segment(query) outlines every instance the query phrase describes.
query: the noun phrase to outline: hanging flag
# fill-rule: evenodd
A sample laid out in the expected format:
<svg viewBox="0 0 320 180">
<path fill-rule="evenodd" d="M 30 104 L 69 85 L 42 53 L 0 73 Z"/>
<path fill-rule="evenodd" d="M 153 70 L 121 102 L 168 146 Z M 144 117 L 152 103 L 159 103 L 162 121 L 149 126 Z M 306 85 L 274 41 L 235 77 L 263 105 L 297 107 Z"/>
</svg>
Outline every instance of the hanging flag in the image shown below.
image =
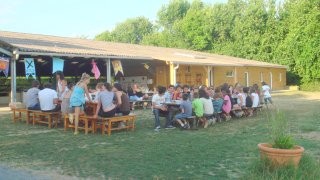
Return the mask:
<svg viewBox="0 0 320 180">
<path fill-rule="evenodd" d="M 62 71 L 63 73 L 64 65 L 64 60 L 56 57 L 53 57 L 53 68 L 52 73 L 55 73 L 57 71 Z"/>
<path fill-rule="evenodd" d="M 144 64 L 144 68 L 147 70 L 149 70 L 150 66 L 146 63 L 141 63 Z"/>
<path fill-rule="evenodd" d="M 3 72 L 4 73 L 6 77 L 8 77 L 9 65 L 9 59 L 4 57 L 0 57 L 0 72 Z"/>
<path fill-rule="evenodd" d="M 124 77 L 124 74 L 121 62 L 120 60 L 115 60 L 113 61 L 112 62 L 112 63 L 115 75 L 119 74 L 117 73 L 120 72 L 121 72 Z"/>
<path fill-rule="evenodd" d="M 92 71 L 91 71 L 94 75 L 96 80 L 97 79 L 100 77 L 100 71 L 97 66 L 96 62 L 93 60 L 92 61 Z"/>
<path fill-rule="evenodd" d="M 33 58 L 24 58 L 25 68 L 25 72 L 27 80 L 28 79 L 30 75 L 35 79 L 36 79 L 36 74 L 34 60 Z"/>
</svg>

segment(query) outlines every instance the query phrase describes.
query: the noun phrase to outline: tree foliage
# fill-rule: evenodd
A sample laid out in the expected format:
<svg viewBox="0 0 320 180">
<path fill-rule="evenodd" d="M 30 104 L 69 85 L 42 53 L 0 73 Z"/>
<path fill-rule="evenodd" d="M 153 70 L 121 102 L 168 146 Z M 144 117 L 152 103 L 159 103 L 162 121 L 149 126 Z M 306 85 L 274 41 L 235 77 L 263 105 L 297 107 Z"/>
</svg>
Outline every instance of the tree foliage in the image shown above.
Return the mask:
<svg viewBox="0 0 320 180">
<path fill-rule="evenodd" d="M 162 6 L 158 13 L 158 18 L 155 24 L 150 23 L 146 18 L 140 18 L 130 19 L 116 26 L 114 30 L 110 32 L 105 32 L 97 36 L 96 39 L 110 41 L 115 41 L 159 46 L 184 48 L 234 56 L 287 65 L 290 72 L 300 76 L 303 83 L 320 82 L 320 0 L 230 0 L 226 3 L 207 4 L 199 0 L 195 0 L 190 3 L 188 0 L 172 0 L 166 5 Z"/>
<path fill-rule="evenodd" d="M 95 37 L 96 40 L 111 41 L 127 43 L 138 44 L 143 40 L 143 37 L 153 32 L 153 25 L 147 18 L 143 17 L 139 17 L 135 18 L 129 19 L 117 25 L 114 30 L 110 32 L 108 31 L 104 32 L 100 34 Z"/>
</svg>

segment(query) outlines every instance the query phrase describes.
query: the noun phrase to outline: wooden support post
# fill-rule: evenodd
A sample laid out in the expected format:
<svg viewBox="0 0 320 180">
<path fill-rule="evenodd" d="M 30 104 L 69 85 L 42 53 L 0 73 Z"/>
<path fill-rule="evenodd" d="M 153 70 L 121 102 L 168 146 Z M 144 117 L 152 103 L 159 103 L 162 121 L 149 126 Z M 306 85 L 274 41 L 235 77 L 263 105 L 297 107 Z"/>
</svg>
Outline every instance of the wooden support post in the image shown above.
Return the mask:
<svg viewBox="0 0 320 180">
<path fill-rule="evenodd" d="M 111 61 L 109 57 L 106 61 L 106 74 L 107 82 L 110 83 L 111 83 Z"/>
</svg>

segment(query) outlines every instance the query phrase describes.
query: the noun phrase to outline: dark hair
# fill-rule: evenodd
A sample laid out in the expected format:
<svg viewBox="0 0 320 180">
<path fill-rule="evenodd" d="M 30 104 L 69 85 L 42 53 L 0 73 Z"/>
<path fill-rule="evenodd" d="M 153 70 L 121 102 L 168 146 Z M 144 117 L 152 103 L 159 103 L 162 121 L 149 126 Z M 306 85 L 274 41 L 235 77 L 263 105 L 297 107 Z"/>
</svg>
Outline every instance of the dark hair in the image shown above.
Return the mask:
<svg viewBox="0 0 320 180">
<path fill-rule="evenodd" d="M 59 75 L 60 79 L 60 80 L 64 80 L 64 75 L 62 71 L 56 71 L 56 75 Z"/>
<path fill-rule="evenodd" d="M 169 85 L 168 88 L 169 88 L 173 87 L 174 89 L 174 85 Z"/>
<path fill-rule="evenodd" d="M 188 88 L 189 90 L 189 86 L 188 85 L 184 85 L 183 88 L 184 90 L 184 88 Z"/>
<path fill-rule="evenodd" d="M 256 89 L 252 87 L 251 89 L 250 87 L 250 93 L 256 93 Z"/>
<path fill-rule="evenodd" d="M 69 90 L 73 88 L 74 87 L 74 83 L 70 82 L 70 84 L 69 82 L 67 86 Z"/>
<path fill-rule="evenodd" d="M 38 80 L 33 80 L 32 83 L 32 87 L 38 87 L 40 84 Z"/>
<path fill-rule="evenodd" d="M 119 91 L 120 91 L 124 90 L 122 89 L 122 85 L 119 83 L 114 83 L 113 87 L 114 85 L 114 89 L 115 88 Z"/>
<path fill-rule="evenodd" d="M 112 87 L 110 83 L 106 82 L 105 81 L 104 85 L 107 90 L 110 91 L 112 90 Z"/>
<path fill-rule="evenodd" d="M 198 92 L 194 92 L 193 94 L 193 98 L 199 98 L 199 93 Z"/>
<path fill-rule="evenodd" d="M 204 98 L 209 99 L 209 96 L 204 89 L 199 89 L 199 96 L 200 98 Z"/>
<path fill-rule="evenodd" d="M 182 88 L 180 85 L 177 85 L 175 88 L 175 89 Z"/>
<path fill-rule="evenodd" d="M 262 85 L 267 85 L 266 82 L 262 81 L 264 82 L 261 82 Z"/>
<path fill-rule="evenodd" d="M 182 95 L 182 99 L 185 101 L 189 99 L 189 94 L 186 93 Z"/>
<path fill-rule="evenodd" d="M 214 90 L 215 93 L 220 93 L 221 92 L 221 88 L 219 87 L 215 88 L 215 92 Z"/>
<path fill-rule="evenodd" d="M 249 87 L 244 87 L 243 90 L 244 93 L 248 94 L 249 92 Z"/>
<path fill-rule="evenodd" d="M 47 82 L 44 84 L 44 88 L 51 88 L 52 86 L 53 85 L 49 82 Z"/>
<path fill-rule="evenodd" d="M 162 86 L 158 86 L 157 90 L 158 88 L 158 91 L 159 94 L 164 94 L 166 90 L 166 88 Z"/>
</svg>

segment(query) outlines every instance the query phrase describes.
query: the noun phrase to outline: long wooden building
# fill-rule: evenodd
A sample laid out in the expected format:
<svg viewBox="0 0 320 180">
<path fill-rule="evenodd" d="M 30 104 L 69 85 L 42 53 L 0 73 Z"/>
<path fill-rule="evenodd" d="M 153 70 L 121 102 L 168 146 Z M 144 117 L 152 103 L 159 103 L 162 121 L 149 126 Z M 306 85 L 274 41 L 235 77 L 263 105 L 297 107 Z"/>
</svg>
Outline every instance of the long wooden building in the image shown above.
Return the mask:
<svg viewBox="0 0 320 180">
<path fill-rule="evenodd" d="M 205 84 L 209 86 L 222 84 L 226 82 L 230 84 L 240 83 L 247 86 L 264 81 L 268 83 L 274 90 L 284 89 L 286 85 L 286 66 L 251 60 L 221 55 L 181 49 L 138 45 L 121 43 L 97 41 L 84 39 L 62 37 L 34 34 L 0 31 L 0 53 L 10 57 L 12 94 L 11 102 L 16 100 L 16 84 L 15 79 L 17 75 L 24 76 L 24 66 L 23 59 L 30 57 L 36 59 L 36 67 L 45 67 L 37 71 L 42 75 L 50 75 L 50 61 L 52 61 L 52 57 L 59 57 L 65 59 L 65 73 L 71 75 L 78 75 L 85 71 L 90 72 L 90 67 L 92 59 L 97 62 L 102 74 L 106 76 L 107 81 L 111 82 L 113 74 L 113 70 L 111 66 L 112 61 L 117 60 L 121 60 L 124 71 L 124 77 L 118 76 L 116 78 L 121 80 L 129 77 L 144 77 L 152 81 L 148 81 L 150 86 L 161 85 L 167 86 L 178 82 L 184 84 L 200 85 Z"/>
</svg>

